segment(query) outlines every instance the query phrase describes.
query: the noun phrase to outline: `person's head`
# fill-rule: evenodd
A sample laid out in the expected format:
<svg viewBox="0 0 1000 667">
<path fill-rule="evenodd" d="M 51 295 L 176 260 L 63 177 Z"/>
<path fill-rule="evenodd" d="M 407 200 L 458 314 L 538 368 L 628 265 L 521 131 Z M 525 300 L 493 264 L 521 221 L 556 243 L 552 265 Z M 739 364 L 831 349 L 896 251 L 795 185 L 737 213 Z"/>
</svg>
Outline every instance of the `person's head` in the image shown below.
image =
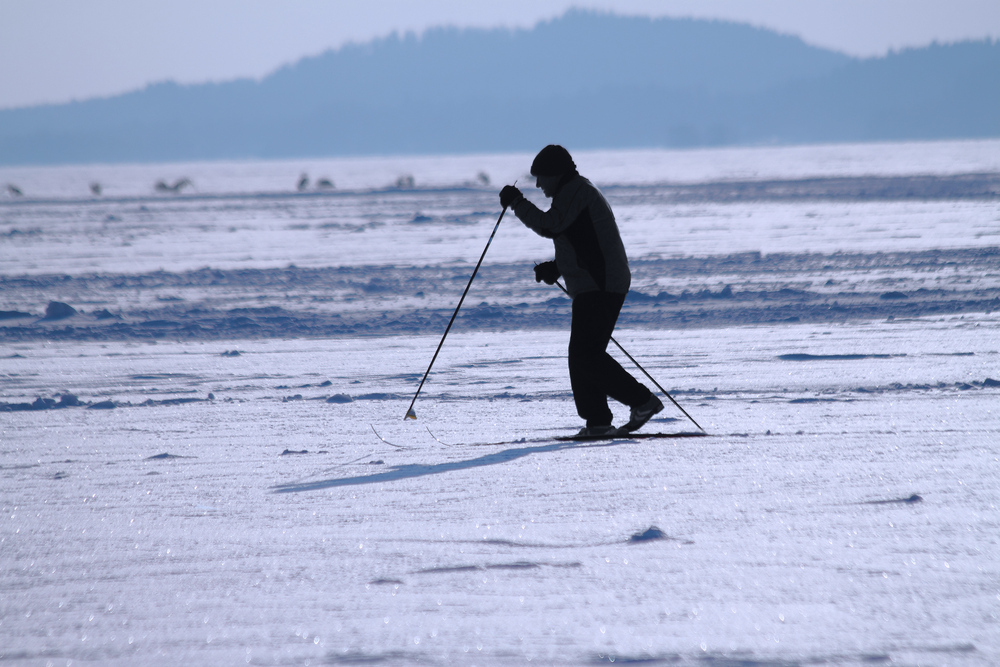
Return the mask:
<svg viewBox="0 0 1000 667">
<path fill-rule="evenodd" d="M 567 174 L 576 174 L 576 166 L 568 151 L 564 147 L 557 145 L 548 145 L 539 152 L 532 163 L 530 173 L 536 177 L 536 186 L 542 190 L 546 197 L 553 197 Z"/>
</svg>

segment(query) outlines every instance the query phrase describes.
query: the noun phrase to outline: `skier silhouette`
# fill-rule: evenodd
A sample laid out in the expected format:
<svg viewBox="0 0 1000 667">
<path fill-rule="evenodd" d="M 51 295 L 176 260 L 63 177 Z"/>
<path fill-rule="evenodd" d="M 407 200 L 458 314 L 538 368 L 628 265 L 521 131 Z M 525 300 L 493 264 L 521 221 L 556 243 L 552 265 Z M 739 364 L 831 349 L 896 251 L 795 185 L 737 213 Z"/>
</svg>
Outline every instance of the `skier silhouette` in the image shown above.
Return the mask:
<svg viewBox="0 0 1000 667">
<path fill-rule="evenodd" d="M 608 404 L 608 396 L 630 407 L 630 419 L 620 430 L 630 432 L 638 429 L 663 408 L 662 402 L 646 387 L 629 374 L 606 350 L 630 285 L 631 276 L 626 254 L 612 210 L 601 192 L 588 180 L 580 175 L 570 153 L 560 145 L 548 145 L 537 154 L 531 166 L 531 174 L 536 177 L 536 185 L 553 202 L 548 211 L 542 211 L 526 198 L 518 188 L 508 184 L 500 192 L 501 206 L 510 208 L 525 225 L 540 235 L 553 240 L 556 259 L 535 266 L 535 280 L 553 284 L 562 276 L 572 301 L 572 319 L 568 358 L 571 385 L 578 414 L 587 423 L 578 436 L 600 436 L 614 433 L 613 416 Z"/>
</svg>

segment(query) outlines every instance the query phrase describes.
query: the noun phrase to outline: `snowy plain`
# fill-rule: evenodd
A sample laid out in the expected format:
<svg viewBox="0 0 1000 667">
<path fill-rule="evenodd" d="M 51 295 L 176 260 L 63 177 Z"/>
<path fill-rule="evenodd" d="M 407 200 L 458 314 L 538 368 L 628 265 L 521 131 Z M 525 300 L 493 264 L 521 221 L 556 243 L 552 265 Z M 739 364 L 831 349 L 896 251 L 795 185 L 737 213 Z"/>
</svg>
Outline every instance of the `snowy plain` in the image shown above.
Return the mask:
<svg viewBox="0 0 1000 667">
<path fill-rule="evenodd" d="M 579 429 L 565 367 L 568 301 L 531 279 L 531 263 L 551 258 L 550 244 L 506 217 L 416 405 L 417 422 L 402 417 L 498 216 L 496 190 L 515 179 L 541 205 L 526 174 L 531 155 L 446 156 L 166 165 L 105 165 L 0 170 L 0 180 L 24 192 L 0 201 L 0 336 L 0 550 L 0 665 L 182 664 L 588 665 L 614 662 L 719 667 L 788 667 L 792 665 L 996 665 L 1000 659 L 1000 197 L 749 197 L 732 201 L 678 200 L 668 184 L 1000 173 L 1000 141 L 672 151 L 595 151 L 576 154 L 582 172 L 606 190 L 635 269 L 633 289 L 615 337 L 710 434 L 702 438 L 569 443 L 550 439 Z M 698 430 L 670 405 L 643 430 L 672 433 Z M 334 189 L 294 189 L 301 173 L 334 181 Z M 183 178 L 195 185 L 176 194 L 154 191 L 154 182 Z M 68 302 L 79 314 L 46 321 L 48 301 Z M 65 408 L 13 409 L 70 396 Z M 660 539 L 634 539 L 655 526 Z"/>
</svg>

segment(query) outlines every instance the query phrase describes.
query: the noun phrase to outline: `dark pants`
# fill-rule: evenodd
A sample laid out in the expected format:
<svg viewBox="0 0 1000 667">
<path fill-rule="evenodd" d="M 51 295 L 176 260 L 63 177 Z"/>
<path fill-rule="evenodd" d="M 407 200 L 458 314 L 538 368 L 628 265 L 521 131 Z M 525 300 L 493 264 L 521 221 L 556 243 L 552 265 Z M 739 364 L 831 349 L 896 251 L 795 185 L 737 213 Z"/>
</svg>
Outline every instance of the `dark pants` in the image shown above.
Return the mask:
<svg viewBox="0 0 1000 667">
<path fill-rule="evenodd" d="M 608 396 L 628 406 L 639 406 L 649 399 L 650 391 L 631 376 L 606 351 L 626 295 L 596 291 L 578 294 L 572 301 L 572 321 L 569 348 L 569 369 L 572 389 L 579 416 L 586 420 L 587 426 L 611 425 L 613 416 L 607 401 Z"/>
</svg>

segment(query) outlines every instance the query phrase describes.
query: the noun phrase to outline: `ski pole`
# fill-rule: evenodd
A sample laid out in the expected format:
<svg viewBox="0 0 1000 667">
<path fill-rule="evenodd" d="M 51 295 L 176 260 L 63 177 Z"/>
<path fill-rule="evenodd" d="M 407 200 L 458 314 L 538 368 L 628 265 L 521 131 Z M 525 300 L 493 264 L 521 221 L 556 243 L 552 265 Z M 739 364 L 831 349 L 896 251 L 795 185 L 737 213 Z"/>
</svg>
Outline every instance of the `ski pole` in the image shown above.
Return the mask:
<svg viewBox="0 0 1000 667">
<path fill-rule="evenodd" d="M 650 381 L 702 432 L 706 432 L 682 406 L 644 369 L 634 357 L 628 353 L 620 343 L 611 335 L 610 339 L 618 348 Z M 569 297 L 568 290 L 557 280 L 555 284 Z"/>
<path fill-rule="evenodd" d="M 413 406 L 424 384 L 462 305 L 467 294 L 497 231 L 507 209 L 508 208 L 504 207 L 495 225 L 487 243 L 463 293 L 447 326 L 428 367 L 420 383 L 408 409 L 404 417 L 404 421 L 407 419 L 417 419 Z"/>
</svg>

